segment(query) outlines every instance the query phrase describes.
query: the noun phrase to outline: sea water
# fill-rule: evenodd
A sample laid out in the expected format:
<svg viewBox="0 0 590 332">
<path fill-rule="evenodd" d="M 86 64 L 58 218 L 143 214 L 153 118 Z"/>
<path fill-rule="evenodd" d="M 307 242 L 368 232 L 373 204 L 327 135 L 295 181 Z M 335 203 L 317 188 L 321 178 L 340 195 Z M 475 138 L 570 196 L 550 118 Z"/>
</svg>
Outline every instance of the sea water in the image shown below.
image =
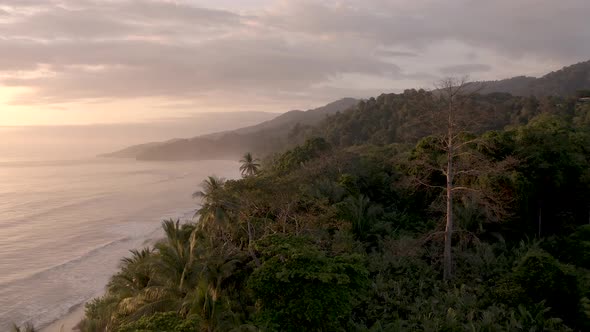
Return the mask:
<svg viewBox="0 0 590 332">
<path fill-rule="evenodd" d="M 238 163 L 233 161 L 157 162 L 95 158 L 68 160 L 4 160 L 0 159 L 0 331 L 7 331 L 13 323 L 31 322 L 37 327 L 42 327 L 65 315 L 73 308 L 102 293 L 110 277 L 116 270 L 121 258 L 131 249 L 149 245 L 162 236 L 160 225 L 163 219 L 190 220 L 198 204 L 191 196 L 206 176 L 213 174 L 231 179 L 238 176 Z"/>
</svg>

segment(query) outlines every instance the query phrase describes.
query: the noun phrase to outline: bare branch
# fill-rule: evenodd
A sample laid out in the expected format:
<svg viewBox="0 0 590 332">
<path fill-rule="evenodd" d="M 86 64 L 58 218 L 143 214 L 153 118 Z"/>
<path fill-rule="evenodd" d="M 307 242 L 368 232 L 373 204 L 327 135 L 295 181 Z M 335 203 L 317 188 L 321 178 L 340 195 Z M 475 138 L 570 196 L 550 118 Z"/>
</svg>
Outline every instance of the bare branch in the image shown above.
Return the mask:
<svg viewBox="0 0 590 332">
<path fill-rule="evenodd" d="M 422 185 L 431 188 L 443 189 L 443 190 L 447 188 L 443 186 L 431 185 L 426 183 L 422 181 L 418 178 L 416 178 L 414 179 Z"/>
<path fill-rule="evenodd" d="M 462 190 L 478 192 L 480 190 L 472 188 L 463 186 L 458 186 L 460 187 L 452 187 L 451 190 L 453 191 L 457 191 Z"/>
</svg>

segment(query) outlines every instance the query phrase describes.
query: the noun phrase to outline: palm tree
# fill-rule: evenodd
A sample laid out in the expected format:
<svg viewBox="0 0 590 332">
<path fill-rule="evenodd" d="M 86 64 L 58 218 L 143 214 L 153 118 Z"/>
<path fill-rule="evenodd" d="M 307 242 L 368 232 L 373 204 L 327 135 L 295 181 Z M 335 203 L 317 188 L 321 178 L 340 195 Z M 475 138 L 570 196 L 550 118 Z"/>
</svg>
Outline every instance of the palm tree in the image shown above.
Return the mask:
<svg viewBox="0 0 590 332">
<path fill-rule="evenodd" d="M 202 198 L 205 203 L 211 203 L 214 199 L 215 194 L 221 189 L 222 189 L 225 183 L 225 178 L 220 178 L 216 176 L 208 176 L 202 183 L 203 189 L 199 191 L 193 192 L 193 198 Z"/>
<path fill-rule="evenodd" d="M 13 324 L 12 331 L 15 332 L 36 332 L 37 330 L 32 324 L 28 323 L 27 323 L 22 327 L 17 326 L 19 325 Z"/>
<path fill-rule="evenodd" d="M 369 198 L 361 194 L 357 196 L 350 196 L 341 203 L 339 205 L 345 219 L 346 219 L 352 223 L 352 232 L 359 238 L 363 238 L 378 215 L 382 213 L 382 208 L 379 206 L 372 203 Z"/>
<path fill-rule="evenodd" d="M 200 268 L 197 285 L 193 289 L 191 293 L 187 295 L 185 303 L 189 306 L 188 316 L 194 315 L 198 315 L 201 319 L 203 326 L 207 331 L 220 330 L 231 330 L 230 326 L 238 322 L 232 317 L 231 306 L 228 298 L 222 299 L 227 291 L 235 287 L 235 282 L 230 280 L 238 270 L 238 266 L 244 263 L 244 257 L 232 248 L 224 244 L 218 243 L 212 246 L 206 256 L 201 257 L 202 264 Z"/>
<path fill-rule="evenodd" d="M 107 287 L 109 292 L 129 296 L 134 296 L 145 288 L 148 287 L 153 274 L 153 270 L 151 264 L 153 257 L 153 250 L 149 248 L 145 248 L 141 250 L 130 250 L 132 256 L 123 258 L 120 265 L 120 271 L 112 277 Z"/>
<path fill-rule="evenodd" d="M 255 174 L 259 171 L 261 165 L 259 164 L 259 160 L 253 158 L 252 154 L 249 152 L 242 157 L 244 158 L 239 161 L 243 164 L 240 167 L 240 171 L 243 177 L 251 176 Z"/>
<path fill-rule="evenodd" d="M 203 203 L 200 209 L 196 210 L 194 217 L 199 216 L 199 225 L 201 228 L 212 227 L 216 228 L 225 222 L 228 218 L 228 212 L 232 206 L 231 202 L 224 193 L 223 188 L 225 184 L 225 179 L 214 176 L 210 176 L 202 182 L 202 190 L 193 193 L 193 198 L 201 198 Z"/>
<path fill-rule="evenodd" d="M 119 323 L 128 323 L 146 315 L 150 315 L 156 312 L 171 311 L 182 312 L 185 305 L 185 299 L 197 285 L 198 279 L 198 271 L 203 270 L 198 266 L 197 253 L 197 232 L 195 226 L 190 224 L 182 224 L 178 221 L 166 220 L 162 224 L 166 237 L 157 243 L 154 250 L 132 251 L 133 256 L 122 261 L 122 271 L 115 275 L 109 284 L 109 293 L 118 297 L 118 314 L 125 318 Z"/>
</svg>

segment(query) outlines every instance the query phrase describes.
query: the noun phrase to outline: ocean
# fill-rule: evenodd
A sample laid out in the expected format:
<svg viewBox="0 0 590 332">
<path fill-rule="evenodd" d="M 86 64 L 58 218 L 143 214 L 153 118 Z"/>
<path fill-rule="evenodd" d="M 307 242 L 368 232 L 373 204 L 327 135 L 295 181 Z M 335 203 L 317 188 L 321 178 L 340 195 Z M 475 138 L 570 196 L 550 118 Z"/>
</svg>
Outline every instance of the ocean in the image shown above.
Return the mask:
<svg viewBox="0 0 590 332">
<path fill-rule="evenodd" d="M 163 219 L 190 220 L 199 204 L 191 196 L 206 176 L 213 174 L 228 178 L 239 177 L 238 163 L 233 161 L 149 162 L 88 157 L 71 160 L 25 160 L 17 158 L 4 158 L 0 158 L 0 331 L 8 330 L 12 323 L 31 322 L 37 327 L 43 327 L 68 313 L 73 308 L 102 293 L 109 278 L 116 270 L 120 260 L 131 249 L 149 245 L 162 236 L 160 225 Z"/>
</svg>

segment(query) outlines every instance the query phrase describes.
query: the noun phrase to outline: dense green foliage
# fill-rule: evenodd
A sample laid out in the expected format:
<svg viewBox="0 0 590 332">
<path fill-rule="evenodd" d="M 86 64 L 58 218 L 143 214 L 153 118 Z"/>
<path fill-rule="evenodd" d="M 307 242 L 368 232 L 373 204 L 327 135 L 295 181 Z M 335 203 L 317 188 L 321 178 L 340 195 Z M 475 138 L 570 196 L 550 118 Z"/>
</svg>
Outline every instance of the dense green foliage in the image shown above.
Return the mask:
<svg viewBox="0 0 590 332">
<path fill-rule="evenodd" d="M 361 256 L 339 255 L 333 256 L 317 247 L 313 240 L 294 236 L 272 235 L 261 240 L 257 243 L 265 262 L 250 276 L 248 284 L 260 302 L 262 310 L 261 317 L 277 329 L 289 331 L 314 330 L 318 329 L 327 331 L 336 330 L 349 320 L 350 314 L 356 301 L 355 294 L 366 286 L 368 272 L 361 262 Z"/>
<path fill-rule="evenodd" d="M 203 200 L 195 222 L 164 221 L 165 238 L 151 248 L 132 252 L 108 285 L 105 295 L 88 304 L 82 331 L 402 331 L 580 331 L 590 329 L 590 186 L 590 108 L 574 98 L 523 98 L 500 94 L 474 96 L 469 106 L 476 112 L 495 115 L 493 121 L 478 124 L 462 136 L 470 153 L 456 158 L 458 164 L 470 165 L 469 155 L 491 166 L 457 178 L 460 184 L 474 189 L 456 197 L 454 208 L 457 229 L 453 236 L 454 271 L 452 280 L 442 279 L 441 189 L 442 173 L 437 169 L 425 167 L 443 158 L 428 128 L 417 121 L 423 109 L 437 105 L 431 92 L 410 90 L 398 95 L 385 95 L 360 103 L 357 108 L 337 115 L 315 128 L 300 128 L 290 136 L 297 141 L 313 136 L 299 146 L 268 159 L 260 170 L 236 181 L 209 177 L 195 196 Z M 415 181 L 418 175 L 428 183 Z"/>
</svg>

